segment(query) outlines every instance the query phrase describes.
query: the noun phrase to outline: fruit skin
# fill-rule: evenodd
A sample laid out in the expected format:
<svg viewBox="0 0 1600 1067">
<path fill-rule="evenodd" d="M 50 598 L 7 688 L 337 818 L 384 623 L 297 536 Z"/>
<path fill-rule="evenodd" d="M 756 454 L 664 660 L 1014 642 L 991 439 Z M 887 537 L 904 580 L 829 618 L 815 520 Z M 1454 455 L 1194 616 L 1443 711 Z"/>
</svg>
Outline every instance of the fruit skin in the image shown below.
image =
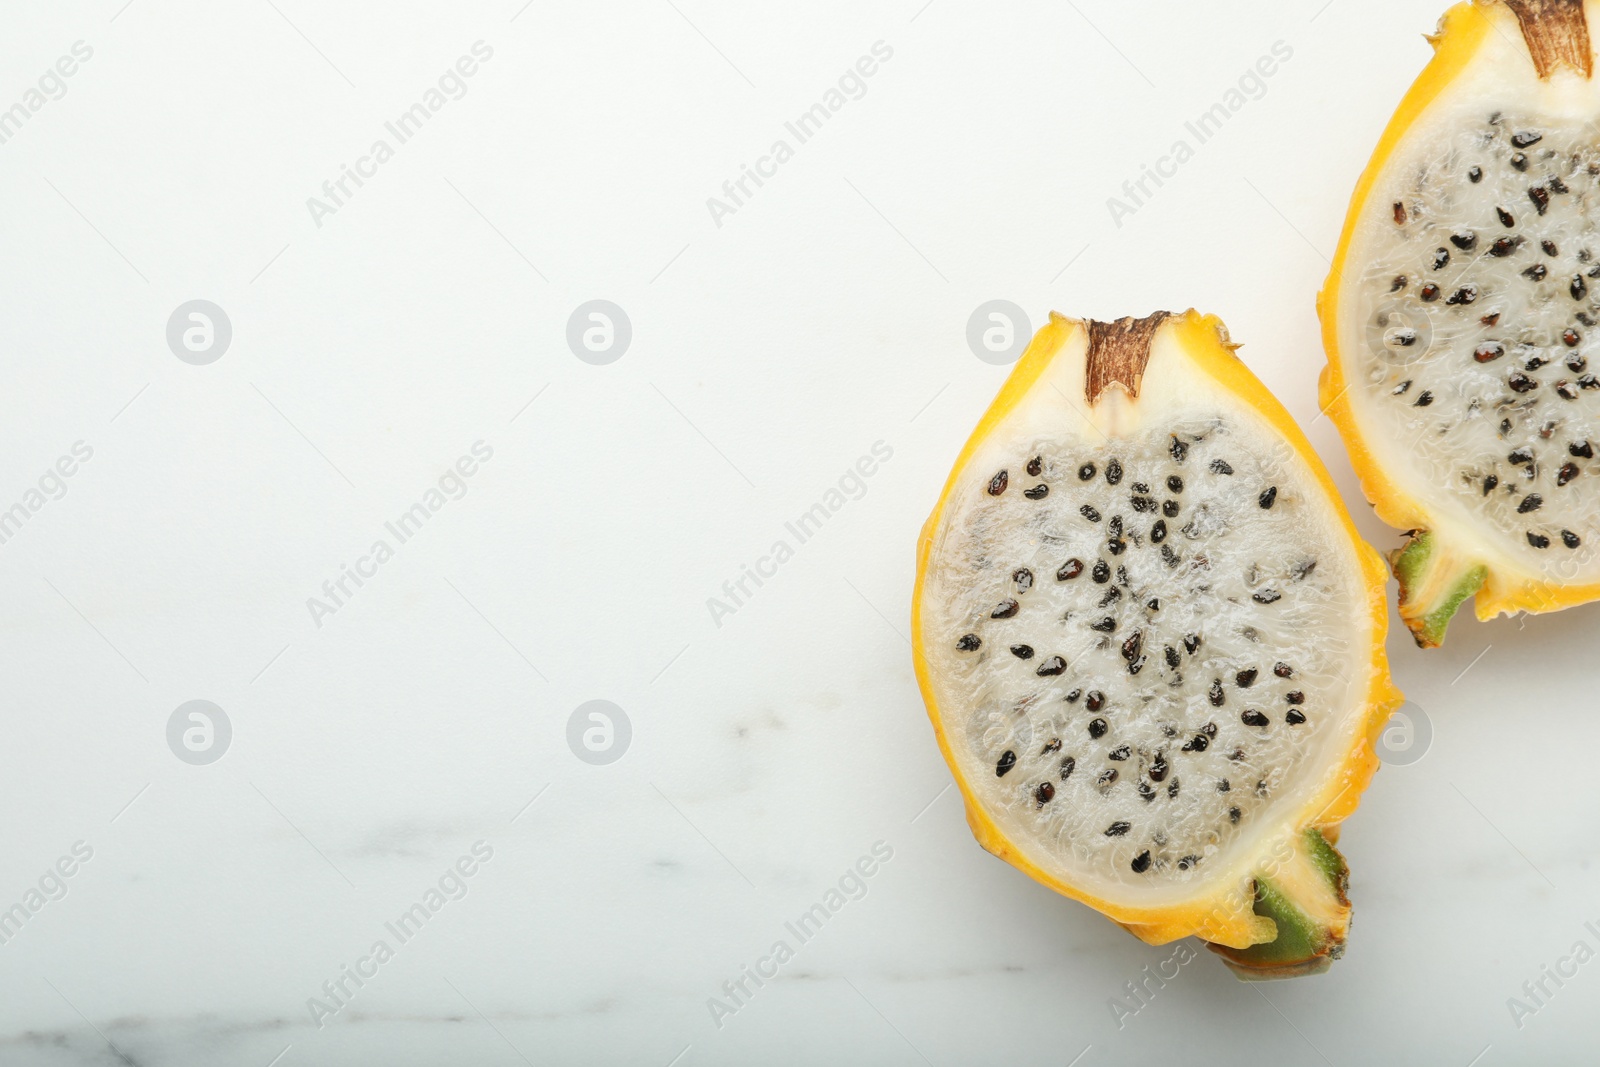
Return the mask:
<svg viewBox="0 0 1600 1067">
<path fill-rule="evenodd" d="M 1033 386 L 1073 335 L 1087 325 L 1052 312 L 1049 323 L 1038 331 L 960 453 L 918 541 L 916 586 L 912 609 L 913 658 L 918 681 L 942 753 L 962 794 L 968 823 L 980 846 L 1043 884 L 1100 911 L 1149 944 L 1158 945 L 1192 935 L 1228 949 L 1241 950 L 1229 963 L 1238 972 L 1273 978 L 1297 972 L 1281 960 L 1254 961 L 1244 950 L 1276 941 L 1279 925 L 1258 907 L 1257 875 L 1269 877 L 1283 865 L 1293 866 L 1309 852 L 1305 834 L 1316 833 L 1329 853 L 1340 822 L 1352 813 L 1378 765 L 1374 745 L 1388 719 L 1404 699 L 1390 679 L 1385 652 L 1388 612 L 1385 591 L 1387 572 L 1378 554 L 1361 540 L 1329 476 L 1306 439 L 1283 406 L 1234 354 L 1221 319 L 1192 310 L 1168 318 L 1161 328 L 1181 331 L 1181 349 L 1198 368 L 1264 417 L 1306 465 L 1339 514 L 1345 534 L 1355 546 L 1366 591 L 1372 638 L 1365 720 L 1337 769 L 1306 802 L 1301 825 L 1285 826 L 1277 839 L 1263 844 L 1263 862 L 1206 896 L 1169 907 L 1127 906 L 1100 898 L 1039 869 L 1016 849 L 977 802 L 941 724 L 925 650 L 929 639 L 919 624 L 925 579 L 934 537 L 957 482 L 970 457 Z M 1348 919 L 1348 900 L 1343 901 L 1343 914 L 1331 915 L 1335 937 L 1315 950 L 1325 959 L 1337 954 Z"/>
<path fill-rule="evenodd" d="M 1433 57 L 1403 98 L 1354 189 L 1337 251 L 1317 305 L 1328 362 L 1319 379 L 1319 404 L 1340 432 L 1363 490 L 1381 521 L 1414 535 L 1432 533 L 1432 539 L 1418 552 L 1415 539 L 1391 556 L 1401 587 L 1399 612 L 1420 648 L 1441 644 L 1450 615 L 1466 597 L 1457 597 L 1464 584 L 1474 584 L 1475 614 L 1483 622 L 1502 614 L 1550 612 L 1600 599 L 1600 584 L 1562 584 L 1522 571 L 1485 545 L 1476 544 L 1469 530 L 1452 530 L 1446 516 L 1438 516 L 1392 481 L 1364 438 L 1348 392 L 1337 317 L 1353 237 L 1381 173 L 1411 129 L 1468 68 L 1483 48 L 1503 41 L 1523 41 L 1516 14 L 1503 0 L 1470 0 L 1451 7 L 1441 19 L 1437 33 L 1428 37 L 1435 50 Z M 1591 30 L 1600 30 L 1600 3 L 1588 0 L 1584 4 Z M 1432 578 L 1421 590 L 1413 576 L 1424 555 Z M 1413 574 L 1401 574 L 1402 561 Z M 1554 76 L 1574 77 L 1568 69 Z M 1541 0 L 1532 0 L 1527 6 L 1541 7 Z"/>
</svg>

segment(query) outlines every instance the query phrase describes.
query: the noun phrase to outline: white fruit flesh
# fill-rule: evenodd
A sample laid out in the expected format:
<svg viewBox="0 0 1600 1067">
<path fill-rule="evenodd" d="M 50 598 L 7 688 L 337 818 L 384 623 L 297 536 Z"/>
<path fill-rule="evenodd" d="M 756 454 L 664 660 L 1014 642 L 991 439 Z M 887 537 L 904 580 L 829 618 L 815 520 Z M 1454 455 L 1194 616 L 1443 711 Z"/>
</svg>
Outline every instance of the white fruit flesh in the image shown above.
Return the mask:
<svg viewBox="0 0 1600 1067">
<path fill-rule="evenodd" d="M 1600 580 L 1600 321 L 1600 94 L 1596 85 L 1566 69 L 1539 80 L 1510 12 L 1499 12 L 1502 33 L 1489 33 L 1470 65 L 1420 116 L 1377 177 L 1350 239 L 1337 321 L 1350 407 L 1363 441 L 1398 489 L 1415 502 L 1458 555 L 1490 562 L 1496 571 L 1584 584 Z"/>
<path fill-rule="evenodd" d="M 1365 718 L 1373 626 L 1355 549 L 1314 476 L 1270 424 L 1188 363 L 1170 332 L 1158 332 L 1138 400 L 1113 385 L 1091 410 L 1083 397 L 1085 338 L 1081 330 L 959 472 L 931 549 L 917 624 L 945 733 L 966 786 L 1017 849 L 1042 871 L 1103 899 L 1150 907 L 1194 898 L 1253 874 L 1267 841 L 1285 832 L 1283 812 L 1298 811 L 1338 773 Z M 1008 486 L 996 496 L 987 488 L 1002 469 Z M 1009 600 L 1018 606 L 1010 617 L 992 617 Z M 1106 476 L 1114 459 L 1122 471 L 1115 485 Z M 1181 461 L 1171 452 L 1174 438 L 1187 448 Z M 974 650 L 960 647 L 969 633 L 982 643 Z"/>
</svg>

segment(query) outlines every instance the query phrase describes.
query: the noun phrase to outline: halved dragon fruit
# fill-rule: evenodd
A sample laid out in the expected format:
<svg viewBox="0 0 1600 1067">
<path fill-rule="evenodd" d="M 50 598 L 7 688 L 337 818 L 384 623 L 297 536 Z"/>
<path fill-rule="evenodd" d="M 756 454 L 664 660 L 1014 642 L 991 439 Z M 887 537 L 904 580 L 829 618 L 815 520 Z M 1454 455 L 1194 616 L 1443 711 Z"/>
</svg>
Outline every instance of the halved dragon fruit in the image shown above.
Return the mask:
<svg viewBox="0 0 1600 1067">
<path fill-rule="evenodd" d="M 1095 907 L 1152 944 L 1198 933 L 1244 977 L 1279 977 L 1322 969 L 1342 952 L 1349 913 L 1344 862 L 1330 843 L 1376 767 L 1372 740 L 1399 700 L 1386 670 L 1383 564 L 1357 536 L 1325 471 L 1288 415 L 1236 357 L 1219 320 L 1192 312 L 1102 323 L 1055 317 L 1035 338 L 961 454 L 920 541 L 914 629 L 918 676 L 941 747 L 965 798 L 969 822 L 982 845 L 1045 884 Z"/>
<path fill-rule="evenodd" d="M 1329 364 L 1322 381 L 1323 402 L 1344 436 L 1363 486 L 1382 519 L 1412 534 L 1393 562 L 1401 587 L 1400 614 L 1423 647 L 1440 644 L 1454 610 L 1474 595 L 1479 618 L 1517 611 L 1549 611 L 1600 597 L 1600 204 L 1600 84 L 1593 78 L 1593 50 L 1584 0 L 1481 0 L 1452 7 L 1441 22 L 1433 59 L 1401 103 L 1356 189 L 1335 262 L 1319 303 Z"/>
</svg>

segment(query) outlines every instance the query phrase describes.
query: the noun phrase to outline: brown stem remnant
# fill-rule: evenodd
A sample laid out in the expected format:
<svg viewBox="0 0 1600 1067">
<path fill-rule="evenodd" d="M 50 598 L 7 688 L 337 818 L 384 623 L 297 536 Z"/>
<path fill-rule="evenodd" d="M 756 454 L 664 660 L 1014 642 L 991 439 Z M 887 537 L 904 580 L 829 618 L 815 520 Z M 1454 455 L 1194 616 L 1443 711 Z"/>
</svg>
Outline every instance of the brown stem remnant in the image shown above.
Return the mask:
<svg viewBox="0 0 1600 1067">
<path fill-rule="evenodd" d="M 1583 0 L 1502 0 L 1515 15 L 1528 47 L 1539 78 L 1546 80 L 1557 67 L 1565 66 L 1588 78 L 1593 74 L 1593 59 Z"/>
<path fill-rule="evenodd" d="M 1122 385 L 1131 397 L 1137 398 L 1144 372 L 1150 356 L 1150 344 L 1157 329 L 1169 316 L 1168 312 L 1158 311 L 1143 319 L 1127 317 L 1108 323 L 1091 320 L 1087 323 L 1089 334 L 1084 393 L 1089 404 L 1094 405 L 1104 390 L 1114 382 Z"/>
</svg>

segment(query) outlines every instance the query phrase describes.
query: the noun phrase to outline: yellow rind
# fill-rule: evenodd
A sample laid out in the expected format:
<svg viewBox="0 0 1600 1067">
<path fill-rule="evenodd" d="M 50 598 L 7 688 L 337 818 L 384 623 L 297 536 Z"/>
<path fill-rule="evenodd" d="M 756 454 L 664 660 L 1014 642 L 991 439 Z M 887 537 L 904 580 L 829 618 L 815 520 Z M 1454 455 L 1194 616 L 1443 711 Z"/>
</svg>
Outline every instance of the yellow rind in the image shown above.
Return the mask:
<svg viewBox="0 0 1600 1067">
<path fill-rule="evenodd" d="M 1254 895 L 1251 883 L 1219 886 L 1212 894 L 1170 908 L 1133 907 L 1106 900 L 1042 871 L 1019 852 L 978 803 L 946 736 L 931 679 L 920 622 L 928 562 L 935 536 L 959 478 L 973 454 L 1032 387 L 1083 323 L 1052 312 L 1049 323 L 1038 331 L 959 454 L 936 505 L 919 536 L 912 614 L 914 667 L 941 751 L 963 796 L 968 824 L 980 846 L 1044 885 L 1100 911 L 1149 944 L 1163 944 L 1192 934 L 1214 943 L 1241 949 L 1275 939 L 1275 923 L 1253 912 Z M 1337 840 L 1338 824 L 1352 813 L 1378 765 L 1374 745 L 1389 717 L 1404 699 L 1390 678 L 1385 650 L 1388 615 L 1385 587 L 1389 573 L 1376 551 L 1362 541 L 1327 471 L 1288 412 L 1235 354 L 1221 319 L 1191 310 L 1168 319 L 1159 331 L 1177 331 L 1181 351 L 1198 368 L 1263 417 L 1283 437 L 1309 469 L 1339 517 L 1360 562 L 1372 633 L 1364 729 L 1357 733 L 1343 760 L 1342 771 L 1307 801 L 1298 818 L 1285 821 L 1284 835 L 1295 835 L 1315 826 L 1331 841 Z M 1260 865 L 1271 865 L 1271 859 L 1263 854 Z"/>
<path fill-rule="evenodd" d="M 1549 612 L 1600 599 L 1600 583 L 1562 585 L 1525 573 L 1515 573 L 1453 541 L 1425 506 L 1392 481 L 1363 436 L 1349 400 L 1344 360 L 1339 347 L 1337 316 L 1346 265 L 1354 234 L 1379 176 L 1412 127 L 1465 70 L 1493 34 L 1522 39 L 1515 17 L 1498 0 L 1468 1 L 1453 5 L 1440 20 L 1438 32 L 1428 37 L 1435 54 L 1402 99 L 1356 185 L 1327 281 L 1318 296 L 1317 307 L 1328 362 L 1319 379 L 1319 403 L 1340 433 L 1364 493 L 1380 520 L 1401 530 L 1431 530 L 1463 572 L 1480 565 L 1487 567 L 1487 579 L 1475 598 L 1474 611 L 1480 621 L 1503 614 Z"/>
</svg>

